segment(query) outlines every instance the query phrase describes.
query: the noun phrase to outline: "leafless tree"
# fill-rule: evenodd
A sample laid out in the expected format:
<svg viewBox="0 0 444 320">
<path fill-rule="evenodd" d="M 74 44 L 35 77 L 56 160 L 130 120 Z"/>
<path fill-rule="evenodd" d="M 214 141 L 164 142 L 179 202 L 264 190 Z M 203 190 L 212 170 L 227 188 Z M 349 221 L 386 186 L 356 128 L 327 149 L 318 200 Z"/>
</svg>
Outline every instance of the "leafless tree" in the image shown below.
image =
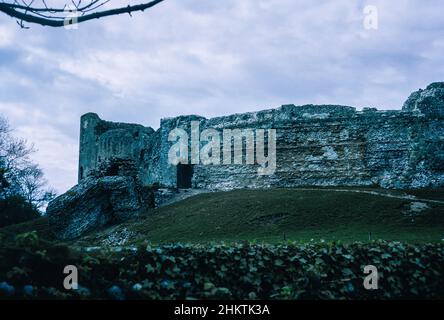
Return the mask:
<svg viewBox="0 0 444 320">
<path fill-rule="evenodd" d="M 82 2 L 82 0 L 57 0 L 58 4 L 53 4 L 49 2 L 52 0 L 0 0 L 0 11 L 16 19 L 21 28 L 28 28 L 25 23 L 39 24 L 43 26 L 60 27 L 83 22 L 104 17 L 123 14 L 127 14 L 131 15 L 134 12 L 147 10 L 165 0 L 160 0 L 146 1 L 139 4 L 122 6 L 118 5 L 110 8 L 107 4 L 112 4 L 112 0 L 90 0 Z"/>
<path fill-rule="evenodd" d="M 0 116 L 0 199 L 18 195 L 25 199 L 37 209 L 41 208 L 50 200 L 54 197 L 55 191 L 45 189 L 46 183 L 41 168 L 31 160 L 30 155 L 35 151 L 33 146 L 28 146 L 27 142 L 23 139 L 19 139 L 12 136 L 7 120 Z"/>
</svg>

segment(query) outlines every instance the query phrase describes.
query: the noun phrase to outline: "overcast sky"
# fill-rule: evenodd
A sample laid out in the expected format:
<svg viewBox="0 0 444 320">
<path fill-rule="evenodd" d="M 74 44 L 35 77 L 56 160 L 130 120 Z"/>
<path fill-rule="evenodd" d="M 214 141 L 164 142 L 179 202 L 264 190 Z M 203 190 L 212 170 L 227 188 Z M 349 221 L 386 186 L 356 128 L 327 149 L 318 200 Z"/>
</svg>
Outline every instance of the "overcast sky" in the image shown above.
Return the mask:
<svg viewBox="0 0 444 320">
<path fill-rule="evenodd" d="M 108 18 L 82 24 L 76 30 L 52 29 L 33 25 L 27 30 L 21 30 L 13 19 L 0 14 L 0 113 L 8 118 L 16 134 L 35 144 L 38 151 L 33 158 L 43 167 L 50 184 L 62 193 L 77 182 L 79 118 L 85 112 L 97 112 L 102 119 L 145 124 L 157 129 L 161 118 L 185 114 L 198 114 L 208 117 L 275 107 L 285 104 L 345 104 L 360 108 L 368 106 L 384 109 L 399 109 L 410 93 L 432 82 L 444 80 L 444 5 L 441 0 L 354 1 L 348 0 L 165 0 L 165 2 L 143 13 Z M 378 9 L 379 25 L 377 30 L 364 28 L 364 8 L 372 4 Z M 141 1 L 113 0 L 114 4 L 137 3 Z"/>
</svg>

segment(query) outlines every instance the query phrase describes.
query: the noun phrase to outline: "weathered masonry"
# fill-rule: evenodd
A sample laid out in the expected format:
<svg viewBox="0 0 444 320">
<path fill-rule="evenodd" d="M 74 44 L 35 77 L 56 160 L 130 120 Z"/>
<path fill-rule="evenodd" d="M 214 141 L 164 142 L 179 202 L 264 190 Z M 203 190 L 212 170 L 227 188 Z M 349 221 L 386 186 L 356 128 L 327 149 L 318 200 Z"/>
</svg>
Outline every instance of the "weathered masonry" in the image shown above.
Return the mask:
<svg viewBox="0 0 444 320">
<path fill-rule="evenodd" d="M 308 186 L 381 186 L 387 188 L 417 188 L 444 185 L 444 83 L 433 83 L 426 88 L 412 93 L 401 110 L 379 111 L 371 107 L 358 112 L 354 107 L 330 105 L 307 105 L 301 106 L 285 105 L 280 108 L 208 119 L 194 115 L 163 119 L 158 130 L 136 124 L 116 123 L 102 120 L 94 112 L 82 115 L 81 122 L 79 171 L 79 181 L 95 173 L 103 163 L 112 159 L 131 159 L 135 164 L 143 185 L 157 184 L 168 187 L 221 189 Z M 274 174 L 262 176 L 257 175 L 257 165 L 196 165 L 184 164 L 176 166 L 168 164 L 168 151 L 172 144 L 168 139 L 169 132 L 177 127 L 190 131 L 191 121 L 199 121 L 201 131 L 207 128 L 213 128 L 222 132 L 223 129 L 268 128 L 276 129 L 277 139 L 276 160 L 277 168 Z"/>
</svg>

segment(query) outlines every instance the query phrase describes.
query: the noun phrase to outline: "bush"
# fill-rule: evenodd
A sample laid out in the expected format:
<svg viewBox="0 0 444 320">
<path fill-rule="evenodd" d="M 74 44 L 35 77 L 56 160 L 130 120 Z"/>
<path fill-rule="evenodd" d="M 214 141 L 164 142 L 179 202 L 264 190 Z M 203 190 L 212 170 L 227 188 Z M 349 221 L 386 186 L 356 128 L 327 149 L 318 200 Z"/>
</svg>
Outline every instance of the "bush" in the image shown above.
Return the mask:
<svg viewBox="0 0 444 320">
<path fill-rule="evenodd" d="M 20 223 L 34 219 L 39 218 L 40 214 L 36 208 L 22 197 L 20 196 L 11 196 L 4 199 L 0 199 L 0 228 L 9 225 Z"/>
<path fill-rule="evenodd" d="M 85 298 L 81 295 L 87 291 L 89 298 L 109 298 L 108 289 L 117 286 L 127 299 L 184 299 L 188 298 L 207 299 L 412 299 L 444 299 L 444 244 L 409 245 L 397 242 L 375 242 L 370 244 L 355 243 L 350 245 L 334 244 L 291 244 L 274 245 L 244 244 L 203 246 L 178 244 L 142 247 L 136 250 L 84 252 L 70 250 L 47 246 L 43 249 L 0 249 L 0 260 L 6 262 L 0 268 L 0 280 L 11 285 L 32 283 L 36 289 L 36 296 L 42 298 Z M 67 291 L 63 289 L 62 269 L 68 263 L 78 267 L 81 290 Z M 363 285 L 365 275 L 363 271 L 365 265 L 374 265 L 379 269 L 379 290 L 366 290 Z"/>
</svg>

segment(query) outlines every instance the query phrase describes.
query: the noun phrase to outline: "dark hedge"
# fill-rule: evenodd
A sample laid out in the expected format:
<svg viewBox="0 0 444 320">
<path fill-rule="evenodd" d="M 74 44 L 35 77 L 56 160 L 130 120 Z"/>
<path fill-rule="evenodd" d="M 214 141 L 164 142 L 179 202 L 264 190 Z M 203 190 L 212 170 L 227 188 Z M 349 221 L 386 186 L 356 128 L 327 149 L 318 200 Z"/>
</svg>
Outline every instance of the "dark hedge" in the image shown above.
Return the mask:
<svg viewBox="0 0 444 320">
<path fill-rule="evenodd" d="M 424 244 L 416 245 L 394 242 L 355 243 L 347 245 L 332 243 L 309 244 L 293 243 L 277 245 L 243 243 L 227 245 L 193 245 L 175 244 L 121 249 L 89 251 L 74 249 L 59 245 L 42 244 L 34 233 L 18 236 L 16 247 L 0 248 L 0 298 L 22 298 L 119 299 L 402 299 L 444 299 L 444 244 Z M 63 285 L 63 267 L 68 264 L 78 266 L 80 290 L 64 290 Z M 366 290 L 363 285 L 365 265 L 375 265 L 379 272 L 379 290 Z"/>
</svg>

